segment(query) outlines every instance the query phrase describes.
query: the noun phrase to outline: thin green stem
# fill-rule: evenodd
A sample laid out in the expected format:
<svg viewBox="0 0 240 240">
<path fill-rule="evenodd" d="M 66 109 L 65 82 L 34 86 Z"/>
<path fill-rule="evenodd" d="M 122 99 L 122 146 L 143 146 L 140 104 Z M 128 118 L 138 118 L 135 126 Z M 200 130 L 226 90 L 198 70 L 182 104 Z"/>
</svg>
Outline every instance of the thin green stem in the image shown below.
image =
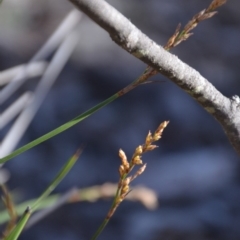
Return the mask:
<svg viewBox="0 0 240 240">
<path fill-rule="evenodd" d="M 117 207 L 118 207 L 117 202 L 117 200 L 120 194 L 121 188 L 119 183 L 118 186 L 118 187 L 113 201 L 106 217 L 105 217 L 103 221 L 91 239 L 92 240 L 96 240 L 101 233 L 104 229 L 108 223 L 110 219 L 114 213 Z M 120 181 L 121 181 L 125 180 L 128 175 L 129 174 L 125 174 L 121 177 Z M 129 173 L 133 168 L 133 166 L 130 166 L 130 169 Z"/>
<path fill-rule="evenodd" d="M 101 233 L 108 223 L 109 222 L 109 218 L 105 218 L 104 220 L 98 229 L 95 233 L 93 237 L 92 236 L 91 240 L 96 240 Z"/>
<path fill-rule="evenodd" d="M 145 71 L 139 78 L 135 79 L 132 83 L 113 95 L 90 109 L 78 116 L 68 122 L 53 130 L 42 136 L 27 144 L 22 147 L 19 148 L 10 154 L 0 159 L 0 164 L 4 163 L 24 152 L 36 146 L 53 137 L 70 128 L 88 117 L 102 108 L 115 100 L 125 94 L 132 90 L 136 87 L 140 85 L 147 78 L 148 78 L 146 74 L 145 75 Z"/>
<path fill-rule="evenodd" d="M 68 173 L 72 168 L 78 159 L 82 151 L 82 149 L 79 149 L 73 156 L 69 158 L 69 159 L 56 176 L 46 189 L 40 196 L 36 201 L 32 207 L 32 212 L 36 210 L 43 199 L 47 197 L 56 187 L 63 179 Z"/>
<path fill-rule="evenodd" d="M 27 208 L 23 214 L 23 215 L 20 219 L 15 227 L 9 235 L 5 238 L 3 239 L 8 240 L 17 240 L 19 236 L 24 228 L 27 222 L 31 215 L 31 210 L 28 206 Z"/>
<path fill-rule="evenodd" d="M 104 101 L 98 104 L 92 108 L 88 110 L 82 114 L 73 119 L 57 128 L 46 134 L 27 144 L 22 147 L 19 148 L 10 154 L 0 160 L 0 164 L 4 163 L 15 157 L 24 152 L 30 149 L 47 140 L 57 135 L 75 125 L 80 122 L 94 113 L 98 110 L 107 105 L 119 97 L 118 93 L 115 94 Z"/>
<path fill-rule="evenodd" d="M 109 210 L 107 215 L 104 219 L 103 221 L 97 230 L 94 234 L 92 238 L 90 239 L 92 240 L 96 240 L 101 233 L 104 229 L 108 223 L 110 219 L 109 214 L 115 207 L 116 205 L 116 201 L 119 195 L 121 187 L 120 189 L 119 187 L 119 183 L 118 186 L 116 193 L 114 197 L 114 199 Z"/>
</svg>

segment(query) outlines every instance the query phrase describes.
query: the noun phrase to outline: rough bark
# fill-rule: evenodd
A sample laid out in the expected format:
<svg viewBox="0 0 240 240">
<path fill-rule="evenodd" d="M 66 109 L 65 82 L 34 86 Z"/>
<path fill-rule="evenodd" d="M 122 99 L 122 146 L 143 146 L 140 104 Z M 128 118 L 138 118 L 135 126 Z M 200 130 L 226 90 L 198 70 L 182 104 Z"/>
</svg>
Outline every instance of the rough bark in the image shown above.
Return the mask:
<svg viewBox="0 0 240 240">
<path fill-rule="evenodd" d="M 162 74 L 171 80 L 198 102 L 201 106 L 219 122 L 223 128 L 229 140 L 236 151 L 240 154 L 240 99 L 238 96 L 234 96 L 230 99 L 224 96 L 206 79 L 198 72 L 183 62 L 176 56 L 167 51 L 145 35 L 125 17 L 109 4 L 103 0 L 68 0 L 71 2 L 78 8 L 109 33 L 112 40 L 128 52 L 155 69 Z"/>
</svg>

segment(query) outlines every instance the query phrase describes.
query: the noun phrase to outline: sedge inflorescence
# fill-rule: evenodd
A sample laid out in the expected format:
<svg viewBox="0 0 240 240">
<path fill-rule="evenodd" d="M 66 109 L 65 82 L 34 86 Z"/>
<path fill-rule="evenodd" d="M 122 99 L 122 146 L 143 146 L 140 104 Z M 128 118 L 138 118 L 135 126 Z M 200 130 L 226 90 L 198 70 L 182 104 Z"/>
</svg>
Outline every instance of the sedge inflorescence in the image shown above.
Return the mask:
<svg viewBox="0 0 240 240">
<path fill-rule="evenodd" d="M 201 11 L 195 15 L 193 17 L 185 26 L 180 32 L 181 26 L 179 23 L 173 35 L 169 39 L 167 43 L 164 47 L 166 50 L 170 50 L 171 48 L 175 47 L 183 41 L 187 40 L 193 34 L 191 31 L 197 26 L 199 22 L 203 21 L 212 17 L 218 12 L 216 11 L 215 10 L 221 6 L 226 3 L 227 0 L 213 0 L 209 6 L 205 9 Z"/>
<path fill-rule="evenodd" d="M 108 215 L 109 219 L 112 216 L 119 204 L 123 201 L 130 191 L 130 183 L 136 178 L 143 173 L 146 168 L 146 163 L 143 163 L 142 159 L 142 155 L 147 152 L 154 150 L 158 146 L 153 144 L 153 143 L 157 141 L 161 138 L 163 131 L 167 126 L 169 122 L 167 121 L 163 121 L 159 126 L 153 134 L 149 131 L 144 144 L 138 146 L 135 150 L 132 157 L 131 158 L 129 162 L 125 153 L 121 148 L 119 151 L 119 156 L 121 160 L 121 164 L 119 168 L 119 174 L 120 176 L 118 184 L 117 192 L 116 194 L 114 203 Z M 132 175 L 130 175 L 132 170 L 135 166 L 140 166 L 138 170 Z"/>
</svg>

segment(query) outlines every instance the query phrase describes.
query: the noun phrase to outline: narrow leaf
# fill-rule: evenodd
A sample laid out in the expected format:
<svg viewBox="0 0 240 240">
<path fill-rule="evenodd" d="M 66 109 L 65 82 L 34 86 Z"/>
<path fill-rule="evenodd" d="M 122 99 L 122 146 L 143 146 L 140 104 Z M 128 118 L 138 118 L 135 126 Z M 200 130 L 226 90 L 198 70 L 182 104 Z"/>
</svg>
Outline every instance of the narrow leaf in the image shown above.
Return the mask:
<svg viewBox="0 0 240 240">
<path fill-rule="evenodd" d="M 14 240 L 18 239 L 18 238 L 25 226 L 31 214 L 31 211 L 29 207 L 27 207 L 27 208 L 24 212 L 22 217 L 20 219 L 15 227 L 12 231 L 5 239 L 6 240 Z"/>
<path fill-rule="evenodd" d="M 80 148 L 67 162 L 59 172 L 52 182 L 51 183 L 47 188 L 36 201 L 33 205 L 32 207 L 32 211 L 36 210 L 43 199 L 49 195 L 56 187 L 62 180 L 72 168 L 76 162 L 82 152 L 83 148 Z"/>
<path fill-rule="evenodd" d="M 32 148 L 49 139 L 57 135 L 75 125 L 91 115 L 100 109 L 113 101 L 119 97 L 119 94 L 117 93 L 115 94 L 109 98 L 98 104 L 92 108 L 68 122 L 55 129 L 44 135 L 27 144 L 22 147 L 19 148 L 10 154 L 0 159 L 0 164 L 4 163 L 16 156 Z"/>
</svg>

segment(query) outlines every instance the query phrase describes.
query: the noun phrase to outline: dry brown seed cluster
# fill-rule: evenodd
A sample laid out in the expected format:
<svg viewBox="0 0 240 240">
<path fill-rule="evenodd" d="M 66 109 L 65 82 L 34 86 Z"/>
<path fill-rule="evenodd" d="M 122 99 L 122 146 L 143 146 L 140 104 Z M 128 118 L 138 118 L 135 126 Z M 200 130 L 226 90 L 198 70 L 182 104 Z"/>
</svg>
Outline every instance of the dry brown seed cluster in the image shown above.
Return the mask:
<svg viewBox="0 0 240 240">
<path fill-rule="evenodd" d="M 198 23 L 202 21 L 212 17 L 217 13 L 215 10 L 227 2 L 227 0 L 213 0 L 209 6 L 208 7 L 208 8 L 203 10 L 197 14 L 187 23 L 185 27 L 181 31 L 181 24 L 178 24 L 178 25 L 174 33 L 169 39 L 167 43 L 164 47 L 168 52 L 171 48 L 175 47 L 183 41 L 187 40 L 194 33 L 190 32 L 198 25 Z M 151 77 L 157 74 L 158 72 L 157 70 L 149 66 L 148 66 L 145 71 L 138 79 L 135 83 L 134 85 L 137 86 L 140 84 L 146 83 L 150 83 L 151 81 L 147 80 Z"/>
<path fill-rule="evenodd" d="M 176 46 L 183 41 L 184 41 L 190 37 L 193 33 L 191 32 L 190 31 L 194 29 L 198 24 L 200 22 L 212 17 L 218 12 L 214 10 L 218 8 L 221 6 L 226 3 L 227 0 L 213 0 L 207 9 L 205 9 L 198 13 L 187 23 L 182 31 L 180 31 L 181 25 L 179 24 L 176 29 L 174 34 L 172 36 L 168 41 L 164 48 L 167 50 L 169 50 L 174 47 Z"/>
<path fill-rule="evenodd" d="M 167 121 L 162 122 L 156 130 L 153 135 L 150 131 L 148 134 L 143 145 L 138 146 L 135 150 L 133 155 L 130 161 L 128 161 L 126 155 L 122 149 L 119 150 L 119 156 L 121 160 L 121 164 L 119 168 L 120 180 L 118 185 L 119 191 L 119 201 L 121 202 L 128 193 L 130 188 L 129 187 L 130 182 L 143 173 L 146 167 L 145 163 L 144 166 L 141 158 L 144 153 L 154 150 L 157 146 L 152 144 L 152 143 L 157 141 L 161 138 L 163 130 L 166 128 L 169 122 Z M 137 170 L 137 171 L 134 175 L 127 177 L 127 176 L 136 165 L 143 165 Z"/>
<path fill-rule="evenodd" d="M 207 12 L 213 11 L 221 6 L 227 2 L 227 0 L 216 0 L 212 1 L 212 2 L 209 6 L 206 11 Z"/>
<path fill-rule="evenodd" d="M 5 204 L 6 210 L 7 210 L 10 217 L 10 219 L 5 229 L 2 234 L 4 239 L 5 239 L 6 235 L 7 237 L 8 235 L 15 226 L 17 219 L 17 213 L 9 191 L 5 185 L 2 185 L 0 186 L 3 193 L 2 199 L 4 206 Z"/>
<path fill-rule="evenodd" d="M 114 201 L 112 206 L 107 215 L 106 220 L 107 221 L 110 219 L 119 205 L 126 197 L 130 191 L 130 183 L 136 178 L 143 173 L 146 167 L 146 163 L 144 165 L 141 158 L 144 153 L 154 150 L 158 146 L 151 144 L 156 141 L 157 141 L 161 138 L 163 130 L 166 128 L 169 122 L 168 121 L 164 121 L 164 122 L 160 124 L 156 131 L 152 135 L 150 131 L 147 136 L 143 145 L 138 146 L 135 150 L 133 155 L 130 161 L 128 161 L 127 157 L 123 150 L 121 148 L 119 151 L 119 156 L 121 160 L 121 164 L 119 168 L 120 180 L 119 178 L 118 186 Z M 138 165 L 142 165 L 136 172 L 136 173 L 130 176 L 129 177 L 129 173 L 133 170 L 133 168 Z"/>
</svg>

